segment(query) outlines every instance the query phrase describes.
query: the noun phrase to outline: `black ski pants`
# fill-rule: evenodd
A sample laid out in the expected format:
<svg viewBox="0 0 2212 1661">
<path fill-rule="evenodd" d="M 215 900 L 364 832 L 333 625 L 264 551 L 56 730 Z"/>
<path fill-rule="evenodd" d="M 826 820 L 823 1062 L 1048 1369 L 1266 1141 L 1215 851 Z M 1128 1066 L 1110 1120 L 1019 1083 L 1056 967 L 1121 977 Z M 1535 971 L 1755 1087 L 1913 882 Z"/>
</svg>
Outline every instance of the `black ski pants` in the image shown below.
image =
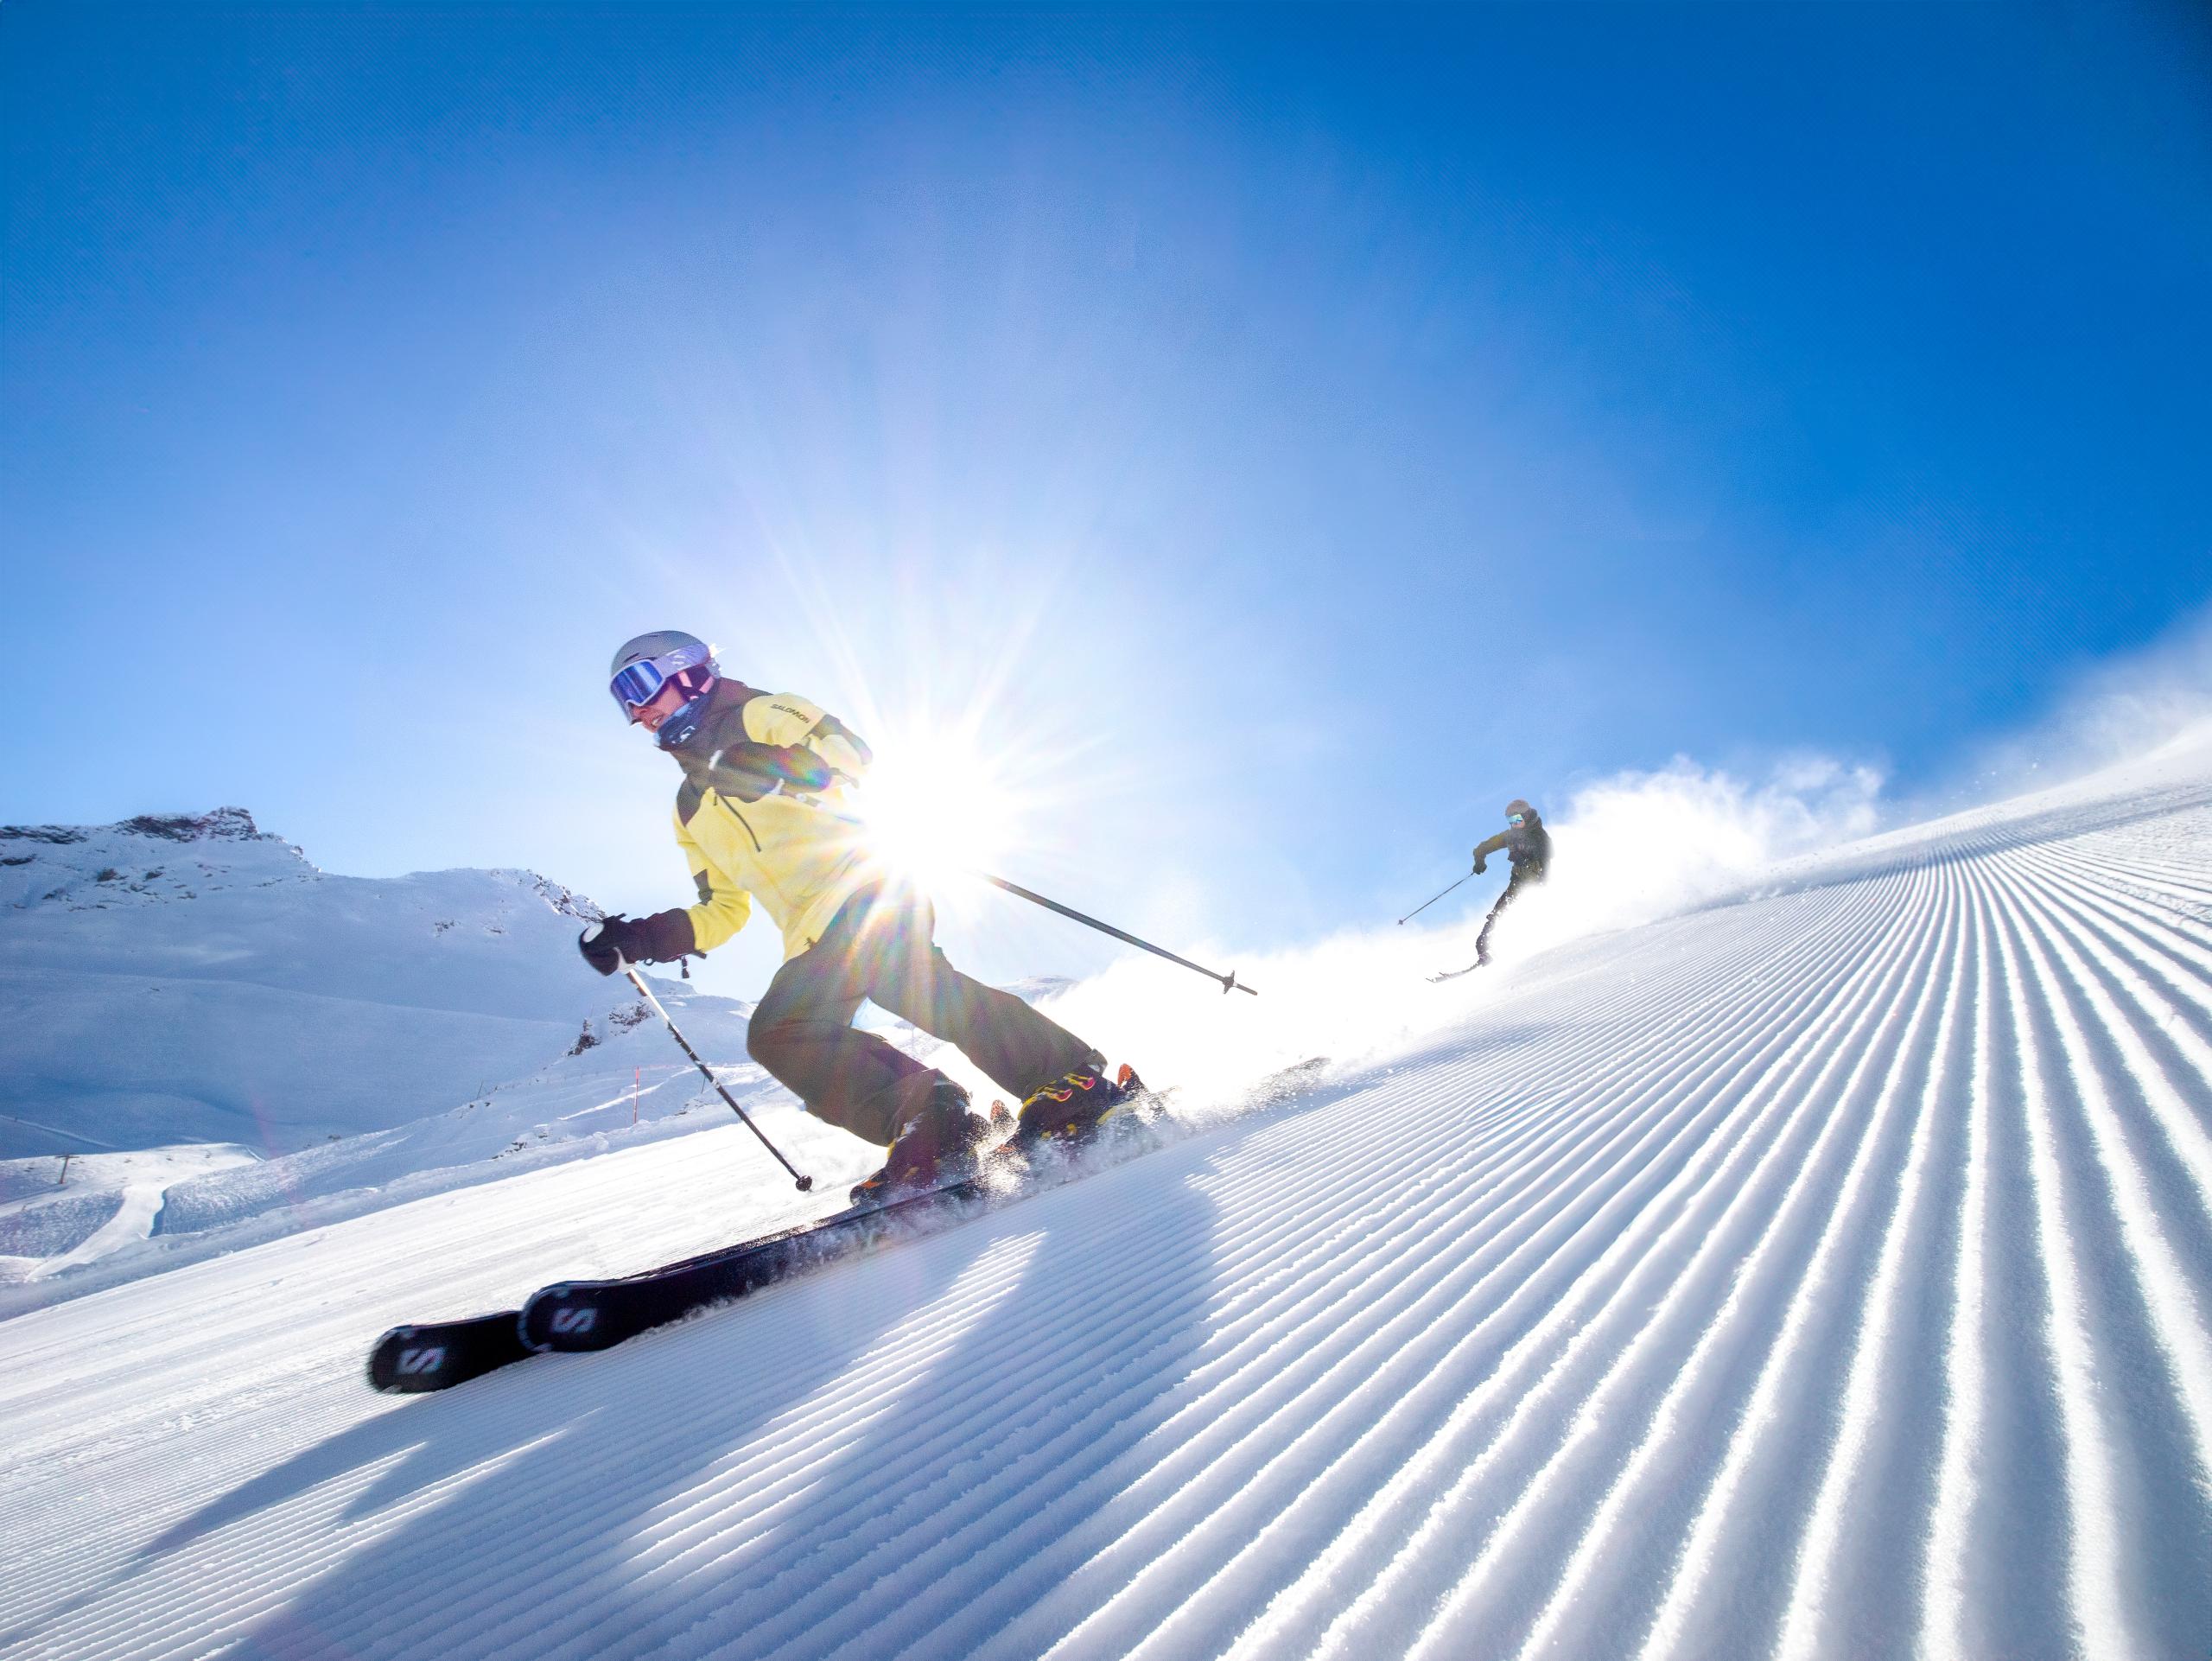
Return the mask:
<svg viewBox="0 0 2212 1661">
<path fill-rule="evenodd" d="M 1489 943 L 1492 931 L 1500 914 L 1527 888 L 1543 881 L 1541 870 L 1516 866 L 1505 888 L 1490 910 L 1478 939 L 1478 964 L 1488 963 L 1490 954 Z"/>
<path fill-rule="evenodd" d="M 841 908 L 817 944 L 782 964 L 750 1019 L 747 1046 L 753 1059 L 800 1098 L 810 1112 L 874 1144 L 886 1145 L 928 1099 L 939 1075 L 880 1037 L 850 1025 L 864 999 L 960 1049 L 1018 1103 L 1038 1087 L 1081 1066 L 1099 1064 L 1096 1051 L 1018 997 L 982 983 L 953 967 L 933 942 L 934 912 L 928 900 L 905 886 L 886 883 L 861 889 Z"/>
</svg>

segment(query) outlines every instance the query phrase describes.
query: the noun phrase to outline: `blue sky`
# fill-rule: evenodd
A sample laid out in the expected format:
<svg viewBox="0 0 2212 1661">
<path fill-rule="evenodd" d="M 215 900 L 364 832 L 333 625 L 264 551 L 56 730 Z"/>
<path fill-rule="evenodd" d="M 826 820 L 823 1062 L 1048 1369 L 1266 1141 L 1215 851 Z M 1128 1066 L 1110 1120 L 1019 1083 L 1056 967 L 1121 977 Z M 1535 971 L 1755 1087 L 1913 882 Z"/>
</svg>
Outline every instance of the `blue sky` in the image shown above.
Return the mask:
<svg viewBox="0 0 2212 1661">
<path fill-rule="evenodd" d="M 235 801 L 331 869 L 368 875 L 457 864 L 530 865 L 632 912 L 684 897 L 666 820 L 672 769 L 618 726 L 602 678 L 611 646 L 639 628 L 687 626 L 718 642 L 733 672 L 913 735 L 962 726 L 1031 801 L 997 856 L 1007 874 L 1171 939 L 1267 946 L 1392 916 L 1456 873 L 1503 802 L 1675 756 L 1751 771 L 1801 748 L 1883 765 L 1905 789 L 1933 786 L 1984 738 L 2032 721 L 2084 666 L 2152 641 L 2212 595 L 2212 31 L 2189 9 L 1903 6 L 1001 10 L 496 6 L 96 7 L 14 0 L 0 11 L 0 104 L 7 171 L 0 471 L 9 601 L 0 633 L 19 689 L 0 725 L 0 820 L 87 821 Z M 1091 962 L 1058 923 L 1002 918 L 957 938 L 986 973 Z M 774 958 L 757 938 L 716 971 L 735 990 Z"/>
</svg>

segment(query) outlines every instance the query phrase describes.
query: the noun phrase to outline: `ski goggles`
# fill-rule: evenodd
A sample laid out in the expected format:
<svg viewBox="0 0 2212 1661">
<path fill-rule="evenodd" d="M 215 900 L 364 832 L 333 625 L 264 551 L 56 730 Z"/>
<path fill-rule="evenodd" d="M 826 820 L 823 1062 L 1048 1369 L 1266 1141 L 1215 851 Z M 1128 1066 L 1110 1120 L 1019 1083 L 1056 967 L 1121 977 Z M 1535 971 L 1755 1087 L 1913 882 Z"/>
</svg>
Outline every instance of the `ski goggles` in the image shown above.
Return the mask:
<svg viewBox="0 0 2212 1661">
<path fill-rule="evenodd" d="M 1525 823 L 1525 815 L 1516 813 L 1507 816 L 1507 823 L 1511 826 L 1519 827 Z"/>
<path fill-rule="evenodd" d="M 712 647 L 702 645 L 679 647 L 658 656 L 626 665 L 611 678 L 610 691 L 626 717 L 631 710 L 652 700 L 675 675 L 712 662 Z"/>
</svg>

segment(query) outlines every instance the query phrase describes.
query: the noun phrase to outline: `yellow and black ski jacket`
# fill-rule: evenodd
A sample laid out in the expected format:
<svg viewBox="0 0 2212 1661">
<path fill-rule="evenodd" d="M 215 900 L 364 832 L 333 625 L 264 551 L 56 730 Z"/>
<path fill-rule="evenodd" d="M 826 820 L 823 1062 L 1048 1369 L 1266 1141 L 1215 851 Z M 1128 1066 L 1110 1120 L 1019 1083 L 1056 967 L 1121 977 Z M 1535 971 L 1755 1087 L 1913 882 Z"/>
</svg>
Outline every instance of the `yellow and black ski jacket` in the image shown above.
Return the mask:
<svg viewBox="0 0 2212 1661">
<path fill-rule="evenodd" d="M 868 851 L 847 796 L 873 758 L 867 744 L 819 706 L 793 695 L 766 693 L 725 678 L 711 690 L 708 711 L 688 741 L 673 752 L 684 771 L 675 811 L 676 835 L 699 892 L 698 904 L 644 920 L 652 937 L 652 955 L 663 960 L 714 949 L 742 929 L 756 901 L 781 930 L 786 959 L 812 946 L 853 893 L 883 875 Z M 678 919 L 688 920 L 690 939 L 685 942 Z"/>
</svg>

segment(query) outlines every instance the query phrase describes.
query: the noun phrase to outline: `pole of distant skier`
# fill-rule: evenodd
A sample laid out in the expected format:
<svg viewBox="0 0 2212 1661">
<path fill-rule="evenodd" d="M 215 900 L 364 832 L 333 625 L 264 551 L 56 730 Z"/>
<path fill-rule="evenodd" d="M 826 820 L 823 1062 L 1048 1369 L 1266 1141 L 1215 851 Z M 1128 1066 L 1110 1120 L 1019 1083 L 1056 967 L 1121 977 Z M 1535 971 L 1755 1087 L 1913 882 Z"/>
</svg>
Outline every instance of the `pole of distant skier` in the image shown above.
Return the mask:
<svg viewBox="0 0 2212 1661">
<path fill-rule="evenodd" d="M 813 1179 L 798 1172 L 734 1098 L 690 1045 L 633 965 L 625 959 L 620 965 L 632 983 L 662 1020 L 683 1050 L 725 1102 L 791 1176 L 800 1192 L 810 1191 Z"/>
<path fill-rule="evenodd" d="M 1421 912 L 1441 899 L 1466 881 L 1474 874 L 1471 871 L 1409 913 L 1397 920 L 1398 924 L 1402 925 Z"/>
<path fill-rule="evenodd" d="M 1186 968 L 1222 984 L 1224 993 L 1234 990 L 1257 996 L 1256 989 L 1238 982 L 1233 971 L 1226 975 L 1209 970 L 1132 934 L 988 873 L 976 872 L 982 880 L 1003 890 Z"/>
</svg>

